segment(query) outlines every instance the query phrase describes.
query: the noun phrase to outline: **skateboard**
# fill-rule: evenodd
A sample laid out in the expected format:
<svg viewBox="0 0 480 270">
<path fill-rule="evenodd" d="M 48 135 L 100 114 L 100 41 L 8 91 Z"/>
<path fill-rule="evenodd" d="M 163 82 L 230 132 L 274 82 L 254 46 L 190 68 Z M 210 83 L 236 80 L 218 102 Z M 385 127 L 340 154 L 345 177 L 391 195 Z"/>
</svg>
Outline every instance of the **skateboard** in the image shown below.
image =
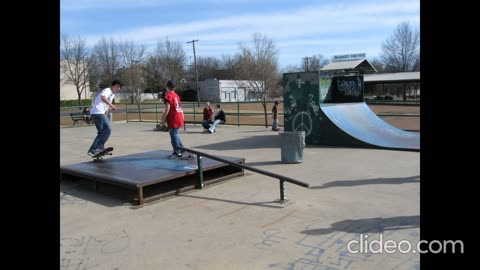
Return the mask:
<svg viewBox="0 0 480 270">
<path fill-rule="evenodd" d="M 178 159 L 183 160 L 188 160 L 195 159 L 195 156 L 191 154 L 187 153 L 189 154 L 184 153 L 181 158 Z"/>
<path fill-rule="evenodd" d="M 159 124 L 157 124 L 154 130 L 168 132 L 169 130 L 168 126 Z"/>
<path fill-rule="evenodd" d="M 108 155 L 112 155 L 112 153 L 110 152 L 112 152 L 114 148 L 113 147 L 109 147 L 105 149 L 101 152 L 91 157 L 95 159 L 93 160 L 100 160 L 104 157 L 102 156 Z"/>
</svg>

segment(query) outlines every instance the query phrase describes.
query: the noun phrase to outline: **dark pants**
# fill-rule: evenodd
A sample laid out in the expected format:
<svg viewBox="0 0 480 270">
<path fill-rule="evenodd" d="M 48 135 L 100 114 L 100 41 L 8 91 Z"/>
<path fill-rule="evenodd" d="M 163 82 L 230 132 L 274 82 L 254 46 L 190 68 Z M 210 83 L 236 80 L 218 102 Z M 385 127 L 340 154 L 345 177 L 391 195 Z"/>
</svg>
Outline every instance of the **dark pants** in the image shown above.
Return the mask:
<svg viewBox="0 0 480 270">
<path fill-rule="evenodd" d="M 214 122 L 210 119 L 206 119 L 208 120 L 204 120 L 202 121 L 202 125 L 205 129 L 209 129 L 210 128 L 210 124 L 211 124 Z"/>
</svg>

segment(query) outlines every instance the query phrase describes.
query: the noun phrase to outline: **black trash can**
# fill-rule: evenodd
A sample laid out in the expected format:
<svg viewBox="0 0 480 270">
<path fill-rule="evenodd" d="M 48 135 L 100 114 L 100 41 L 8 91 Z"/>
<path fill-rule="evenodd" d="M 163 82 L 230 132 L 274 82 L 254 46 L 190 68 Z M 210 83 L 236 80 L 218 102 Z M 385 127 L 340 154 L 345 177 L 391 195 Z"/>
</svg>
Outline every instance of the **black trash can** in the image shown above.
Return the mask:
<svg viewBox="0 0 480 270">
<path fill-rule="evenodd" d="M 281 161 L 284 163 L 299 163 L 303 162 L 303 150 L 305 147 L 305 131 L 286 131 L 288 132 L 279 133 L 280 137 L 281 147 Z"/>
</svg>

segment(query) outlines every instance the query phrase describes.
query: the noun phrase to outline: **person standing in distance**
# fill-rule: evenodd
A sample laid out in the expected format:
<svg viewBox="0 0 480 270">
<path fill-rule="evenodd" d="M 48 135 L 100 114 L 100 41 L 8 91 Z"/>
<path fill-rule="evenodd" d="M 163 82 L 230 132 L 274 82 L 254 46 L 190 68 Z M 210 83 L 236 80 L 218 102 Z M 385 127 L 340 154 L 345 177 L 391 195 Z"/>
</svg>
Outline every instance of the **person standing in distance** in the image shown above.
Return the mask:
<svg viewBox="0 0 480 270">
<path fill-rule="evenodd" d="M 114 98 L 116 93 L 118 93 L 123 85 L 120 80 L 116 79 L 111 82 L 111 88 L 106 88 L 101 91 L 96 97 L 93 105 L 90 111 L 90 115 L 91 121 L 95 124 L 97 131 L 97 135 L 94 140 L 87 153 L 89 156 L 93 156 L 104 150 L 106 141 L 110 138 L 111 130 L 110 122 L 107 117 L 106 113 L 110 107 L 111 110 L 116 110 L 116 106 L 112 104 Z"/>
<path fill-rule="evenodd" d="M 169 80 L 166 84 L 167 93 L 164 98 L 165 108 L 160 124 L 163 126 L 167 123 L 173 149 L 173 153 L 168 158 L 182 158 L 182 151 L 177 147 L 184 147 L 180 139 L 178 132 L 179 128 L 184 126 L 184 116 L 180 98 L 175 91 L 175 85 L 173 81 Z"/>
<path fill-rule="evenodd" d="M 272 128 L 273 131 L 279 131 L 278 124 L 278 104 L 279 104 L 278 100 L 274 102 L 274 105 L 272 109 L 272 117 L 273 121 Z"/>
</svg>

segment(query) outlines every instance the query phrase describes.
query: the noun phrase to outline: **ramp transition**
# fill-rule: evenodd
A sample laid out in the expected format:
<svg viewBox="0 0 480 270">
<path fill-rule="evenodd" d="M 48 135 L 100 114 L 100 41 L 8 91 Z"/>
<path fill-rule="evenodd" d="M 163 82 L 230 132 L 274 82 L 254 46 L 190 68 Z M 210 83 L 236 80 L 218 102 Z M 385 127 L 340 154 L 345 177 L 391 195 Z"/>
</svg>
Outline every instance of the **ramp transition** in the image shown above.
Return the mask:
<svg viewBox="0 0 480 270">
<path fill-rule="evenodd" d="M 364 147 L 372 147 L 418 151 L 420 150 L 420 134 L 417 132 L 409 132 L 395 127 L 389 124 L 379 117 L 370 109 L 366 103 L 362 102 L 359 103 L 320 104 L 320 133 L 316 139 L 320 144 L 335 145 L 342 145 Z"/>
<path fill-rule="evenodd" d="M 363 75 L 345 74 L 328 75 L 315 71 L 313 72 L 305 72 L 283 73 L 283 79 L 284 91 L 283 95 L 284 107 L 284 123 L 285 131 L 305 131 L 305 144 L 376 148 L 415 151 L 420 151 L 420 133 L 410 132 L 399 129 L 389 124 L 377 116 L 367 105 L 364 101 L 364 88 Z"/>
</svg>

